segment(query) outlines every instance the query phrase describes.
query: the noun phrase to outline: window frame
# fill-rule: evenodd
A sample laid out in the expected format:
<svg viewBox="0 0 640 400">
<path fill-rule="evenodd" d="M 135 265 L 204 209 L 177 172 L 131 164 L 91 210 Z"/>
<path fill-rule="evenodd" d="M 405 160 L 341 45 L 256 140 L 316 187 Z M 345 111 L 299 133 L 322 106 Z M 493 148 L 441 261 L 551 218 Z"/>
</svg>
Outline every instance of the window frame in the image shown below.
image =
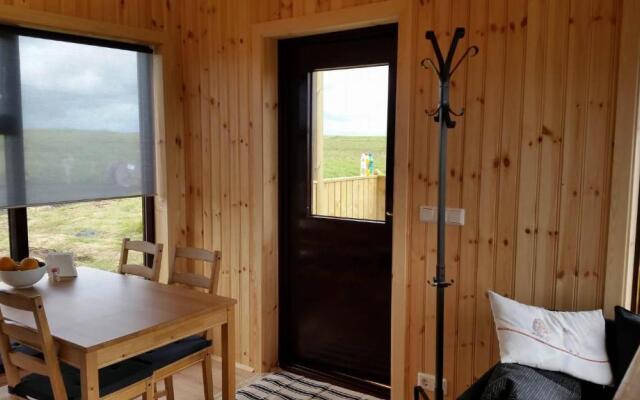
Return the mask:
<svg viewBox="0 0 640 400">
<path fill-rule="evenodd" d="M 132 51 L 140 53 L 153 54 L 153 49 L 148 46 L 105 39 L 15 26 L 0 24 L 0 33 L 8 33 L 18 36 L 25 36 L 109 48 Z M 29 256 L 28 213 L 27 207 L 7 208 L 10 254 L 13 259 L 20 260 Z M 155 196 L 142 195 L 141 199 L 142 203 L 143 237 L 145 241 L 155 242 Z M 153 128 L 155 109 L 149 86 L 145 86 L 141 94 L 140 103 L 150 108 L 151 112 L 141 115 L 143 126 L 147 129 Z M 145 255 L 144 261 L 147 266 L 152 266 L 152 257 Z M 14 154 L 21 154 L 23 160 L 17 168 L 24 168 L 23 152 L 10 152 Z M 153 85 L 153 72 L 150 73 L 149 85 Z M 139 62 L 138 74 L 145 72 Z M 22 184 L 23 195 L 26 189 Z M 155 175 L 156 171 L 150 171 Z"/>
</svg>

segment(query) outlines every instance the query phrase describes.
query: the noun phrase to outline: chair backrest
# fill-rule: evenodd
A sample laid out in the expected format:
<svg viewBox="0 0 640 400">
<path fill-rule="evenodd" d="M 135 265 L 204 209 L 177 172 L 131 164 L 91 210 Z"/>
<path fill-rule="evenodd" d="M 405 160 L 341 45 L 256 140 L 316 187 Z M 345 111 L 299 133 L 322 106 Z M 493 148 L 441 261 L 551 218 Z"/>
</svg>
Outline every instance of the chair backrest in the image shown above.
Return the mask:
<svg viewBox="0 0 640 400">
<path fill-rule="evenodd" d="M 170 269 L 169 280 L 169 284 L 176 283 L 186 285 L 193 288 L 198 288 L 205 289 L 210 294 L 215 294 L 217 291 L 220 269 L 221 252 L 217 251 L 211 251 L 203 249 L 184 247 L 177 247 L 174 254 L 174 258 Z M 176 269 L 176 260 L 179 258 L 203 262 L 211 265 L 211 272 L 210 276 L 187 272 L 178 272 Z"/>
<path fill-rule="evenodd" d="M 118 272 L 122 274 L 135 275 L 154 281 L 159 281 L 160 274 L 160 270 L 163 248 L 163 244 L 155 244 L 144 241 L 133 241 L 128 238 L 123 239 L 120 262 L 118 268 Z M 136 264 L 129 264 L 128 259 L 129 251 L 134 251 L 146 254 L 153 255 L 153 260 L 151 268 L 144 265 Z"/>
<path fill-rule="evenodd" d="M 51 335 L 42 300 L 40 296 L 0 291 L 0 303 L 5 307 L 33 313 L 36 329 L 21 325 L 5 319 L 0 308 L 0 351 L 5 368 L 9 387 L 15 387 L 20 381 L 19 369 L 49 377 L 55 400 L 67 400 L 67 395 L 61 372 L 55 343 Z M 16 351 L 11 344 L 13 340 L 43 353 L 43 358 L 37 357 Z"/>
</svg>

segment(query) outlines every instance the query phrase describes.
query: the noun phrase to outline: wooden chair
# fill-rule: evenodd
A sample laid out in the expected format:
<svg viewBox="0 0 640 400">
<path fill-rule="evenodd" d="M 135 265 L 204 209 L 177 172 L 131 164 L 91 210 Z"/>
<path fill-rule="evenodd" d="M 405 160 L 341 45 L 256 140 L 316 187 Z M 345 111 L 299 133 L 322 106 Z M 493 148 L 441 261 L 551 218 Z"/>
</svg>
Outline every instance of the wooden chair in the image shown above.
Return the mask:
<svg viewBox="0 0 640 400">
<path fill-rule="evenodd" d="M 154 281 L 159 281 L 160 274 L 160 270 L 163 248 L 163 244 L 155 244 L 144 241 L 132 241 L 128 238 L 123 239 L 120 262 L 118 268 L 118 272 L 122 274 L 135 275 Z M 128 259 L 129 251 L 134 251 L 153 256 L 153 260 L 152 267 L 150 268 L 144 265 L 136 264 L 129 264 Z"/>
<path fill-rule="evenodd" d="M 163 380 L 165 384 L 165 392 L 156 392 L 156 397 L 166 396 L 168 400 L 174 400 L 173 375 L 193 365 L 200 363 L 202 367 L 205 395 L 205 399 L 213 400 L 213 384 L 211 358 L 211 350 L 213 331 L 208 331 L 202 335 L 195 335 L 141 355 L 135 359 L 151 364 L 154 370 L 152 377 L 154 384 Z M 221 254 L 217 251 L 213 252 L 208 250 L 192 248 L 176 248 L 173 260 L 170 267 L 169 284 L 178 284 L 187 286 L 191 288 L 203 289 L 210 294 L 216 294 L 219 277 Z M 210 276 L 186 272 L 177 272 L 176 267 L 176 259 L 185 259 L 204 262 L 211 265 Z"/>
<path fill-rule="evenodd" d="M 35 323 L 36 329 L 14 323 L 5 319 L 0 309 L 0 351 L 7 375 L 10 393 L 24 398 L 41 399 L 70 400 L 81 399 L 80 374 L 78 369 L 59 362 L 56 345 L 50 331 L 41 297 L 37 295 L 30 295 L 0 291 L 0 302 L 3 306 L 32 313 Z M 154 387 L 150 378 L 153 372 L 146 364 L 133 360 L 127 360 L 100 370 L 100 398 L 111 400 L 136 397 L 140 395 L 149 400 L 154 398 Z M 11 345 L 12 341 L 20 343 L 30 350 L 20 350 Z M 31 373 L 21 378 L 20 371 L 26 371 Z"/>
</svg>

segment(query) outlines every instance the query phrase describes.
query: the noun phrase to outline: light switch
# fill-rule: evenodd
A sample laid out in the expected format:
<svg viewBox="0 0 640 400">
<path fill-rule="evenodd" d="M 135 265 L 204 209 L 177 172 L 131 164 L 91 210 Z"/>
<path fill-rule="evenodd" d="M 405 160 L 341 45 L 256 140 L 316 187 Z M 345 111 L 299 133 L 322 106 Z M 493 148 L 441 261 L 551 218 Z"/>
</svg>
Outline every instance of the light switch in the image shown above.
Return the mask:
<svg viewBox="0 0 640 400">
<path fill-rule="evenodd" d="M 447 208 L 445 212 L 445 220 L 447 225 L 463 226 L 465 221 L 465 210 L 458 208 Z"/>
<path fill-rule="evenodd" d="M 437 221 L 437 207 L 425 206 L 421 206 L 420 209 L 420 221 L 423 223 L 436 223 Z"/>
<path fill-rule="evenodd" d="M 447 225 L 463 226 L 465 221 L 465 210 L 458 208 L 447 208 L 445 211 L 445 221 Z M 420 206 L 420 221 L 423 223 L 437 223 L 437 207 L 431 206 Z"/>
</svg>

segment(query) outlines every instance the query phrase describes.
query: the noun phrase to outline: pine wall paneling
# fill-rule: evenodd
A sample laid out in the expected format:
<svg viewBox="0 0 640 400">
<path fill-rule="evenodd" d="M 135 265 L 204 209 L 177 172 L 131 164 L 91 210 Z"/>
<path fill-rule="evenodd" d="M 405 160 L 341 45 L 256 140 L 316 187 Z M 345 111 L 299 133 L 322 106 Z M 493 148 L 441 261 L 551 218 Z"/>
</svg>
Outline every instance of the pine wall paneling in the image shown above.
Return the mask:
<svg viewBox="0 0 640 400">
<path fill-rule="evenodd" d="M 613 135 L 613 110 L 616 91 L 617 52 L 621 2 L 589 1 L 587 6 L 578 0 L 553 2 L 541 0 L 499 1 L 415 1 L 417 28 L 413 33 L 415 65 L 431 52 L 423 38 L 425 29 L 435 29 L 447 43 L 454 27 L 461 25 L 469 29 L 465 42 L 479 45 L 482 53 L 467 62 L 455 78 L 453 93 L 454 105 L 466 106 L 467 113 L 450 135 L 448 205 L 465 207 L 468 217 L 465 228 L 448 228 L 447 273 L 457 282 L 447 293 L 447 317 L 446 372 L 452 392 L 460 393 L 498 359 L 498 349 L 486 294 L 487 289 L 534 304 L 561 309 L 588 309 L 603 306 Z M 406 334 L 405 385 L 410 387 L 418 371 L 433 370 L 434 292 L 426 285 L 435 269 L 435 228 L 418 223 L 417 212 L 419 205 L 435 203 L 437 188 L 436 126 L 423 113 L 437 101 L 437 83 L 429 72 L 416 68 L 410 160 L 410 234 Z M 258 20 L 296 25 L 295 16 L 325 13 L 332 2 L 308 2 L 297 4 L 293 1 L 292 12 L 262 3 L 256 13 Z"/>
<path fill-rule="evenodd" d="M 418 222 L 418 206 L 435 203 L 437 190 L 437 126 L 423 114 L 437 102 L 437 84 L 431 72 L 418 67 L 421 58 L 432 55 L 423 31 L 433 28 L 447 45 L 456 25 L 468 28 L 464 44 L 478 44 L 481 53 L 463 64 L 452 82 L 453 107 L 465 107 L 466 114 L 450 135 L 448 205 L 466 208 L 466 226 L 447 229 L 447 268 L 455 283 L 447 292 L 445 369 L 450 398 L 460 393 L 497 360 L 498 352 L 486 291 L 490 289 L 528 303 L 565 310 L 594 308 L 617 302 L 623 259 L 609 253 L 631 241 L 626 233 L 635 200 L 632 190 L 635 174 L 629 173 L 637 143 L 631 133 L 637 128 L 638 49 L 634 18 L 640 11 L 631 0 L 266 0 L 126 0 L 4 0 L 0 6 L 0 21 L 156 44 L 163 56 L 155 60 L 165 81 L 157 95 L 165 107 L 157 155 L 161 165 L 158 206 L 159 236 L 167 242 L 222 250 L 224 268 L 219 290 L 238 299 L 237 336 L 238 362 L 262 370 L 271 368 L 277 359 L 277 267 L 273 261 L 277 247 L 276 141 L 262 132 L 277 129 L 276 64 L 274 39 L 257 46 L 255 41 L 289 29 L 290 35 L 344 28 L 348 21 L 403 4 L 400 29 L 402 60 L 407 60 L 398 84 L 409 89 L 406 97 L 398 99 L 398 129 L 409 138 L 396 149 L 396 173 L 407 180 L 396 179 L 394 241 L 404 240 L 394 255 L 394 278 L 394 304 L 406 305 L 394 313 L 394 399 L 407 398 L 418 371 L 433 372 L 435 291 L 427 285 L 435 270 L 435 228 Z"/>
</svg>

